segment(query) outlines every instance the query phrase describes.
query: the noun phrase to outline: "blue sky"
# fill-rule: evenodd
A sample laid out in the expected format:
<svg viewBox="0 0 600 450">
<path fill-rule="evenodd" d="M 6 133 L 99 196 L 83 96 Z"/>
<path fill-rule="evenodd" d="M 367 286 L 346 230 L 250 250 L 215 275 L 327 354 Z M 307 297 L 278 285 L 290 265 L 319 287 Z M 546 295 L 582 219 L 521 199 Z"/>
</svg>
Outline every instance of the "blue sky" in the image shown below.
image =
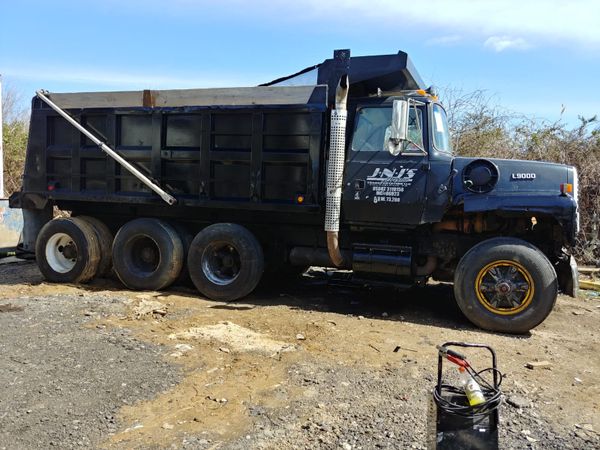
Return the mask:
<svg viewBox="0 0 600 450">
<path fill-rule="evenodd" d="M 163 88 L 251 86 L 288 74 L 331 57 L 334 48 L 350 48 L 353 55 L 383 54 L 407 51 L 426 83 L 470 91 L 483 88 L 502 106 L 527 116 L 556 120 L 564 104 L 564 120 L 575 125 L 579 114 L 589 117 L 600 113 L 600 24 L 600 0 L 519 0 L 429 0 L 337 0 L 256 1 L 226 0 L 217 1 L 171 0 L 34 1 L 0 2 L 0 70 L 4 83 L 22 95 L 25 103 L 39 87 L 55 92 Z"/>
</svg>

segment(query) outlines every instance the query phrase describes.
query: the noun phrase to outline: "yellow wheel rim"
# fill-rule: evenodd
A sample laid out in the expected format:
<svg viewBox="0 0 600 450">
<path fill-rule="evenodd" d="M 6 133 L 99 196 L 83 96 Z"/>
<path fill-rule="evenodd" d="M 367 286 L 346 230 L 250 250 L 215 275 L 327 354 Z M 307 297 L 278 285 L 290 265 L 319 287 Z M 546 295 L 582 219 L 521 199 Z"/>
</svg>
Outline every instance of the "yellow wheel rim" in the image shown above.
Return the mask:
<svg viewBox="0 0 600 450">
<path fill-rule="evenodd" d="M 478 301 L 488 310 L 496 314 L 505 315 L 512 315 L 520 313 L 530 305 L 534 295 L 534 285 L 532 276 L 525 267 L 515 261 L 507 260 L 499 260 L 488 264 L 478 272 L 475 282 L 475 289 Z"/>
</svg>

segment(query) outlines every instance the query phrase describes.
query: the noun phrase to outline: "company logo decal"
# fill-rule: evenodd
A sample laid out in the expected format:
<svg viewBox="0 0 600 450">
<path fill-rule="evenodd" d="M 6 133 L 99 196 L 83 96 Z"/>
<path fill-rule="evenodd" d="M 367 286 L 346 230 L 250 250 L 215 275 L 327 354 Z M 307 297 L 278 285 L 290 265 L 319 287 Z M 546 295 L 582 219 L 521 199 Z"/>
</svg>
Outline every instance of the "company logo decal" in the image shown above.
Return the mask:
<svg viewBox="0 0 600 450">
<path fill-rule="evenodd" d="M 402 167 L 392 168 L 394 169 L 382 168 L 375 168 L 373 174 L 367 177 L 367 181 L 376 182 L 382 181 L 403 182 L 411 182 L 417 170 L 415 169 L 406 169 Z"/>
<path fill-rule="evenodd" d="M 536 179 L 536 174 L 534 173 L 512 173 L 511 176 L 511 180 L 532 180 Z"/>
<path fill-rule="evenodd" d="M 412 183 L 418 169 L 408 169 L 401 166 L 393 168 L 375 168 L 372 174 L 366 178 L 367 186 L 372 189 L 373 199 L 373 203 L 400 203 L 402 194 Z"/>
</svg>

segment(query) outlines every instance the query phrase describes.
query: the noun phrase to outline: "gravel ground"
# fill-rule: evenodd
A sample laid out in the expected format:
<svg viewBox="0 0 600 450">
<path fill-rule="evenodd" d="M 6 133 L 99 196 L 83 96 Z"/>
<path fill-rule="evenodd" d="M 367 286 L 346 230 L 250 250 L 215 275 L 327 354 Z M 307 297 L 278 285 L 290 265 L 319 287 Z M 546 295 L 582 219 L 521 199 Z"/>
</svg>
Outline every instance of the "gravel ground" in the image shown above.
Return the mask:
<svg viewBox="0 0 600 450">
<path fill-rule="evenodd" d="M 254 448 L 291 448 L 314 449 L 346 448 L 365 449 L 375 448 L 396 449 L 418 449 L 435 448 L 436 427 L 435 423 L 436 413 L 431 397 L 431 387 L 435 382 L 430 370 L 418 369 L 414 361 L 409 359 L 404 363 L 388 367 L 377 371 L 304 365 L 292 371 L 292 383 L 307 387 L 309 399 L 294 401 L 287 410 L 269 411 L 258 408 L 249 410 L 260 419 L 257 432 L 247 435 L 230 446 L 235 449 Z M 500 448 L 577 449 L 598 448 L 599 440 L 584 429 L 563 430 L 550 426 L 544 417 L 530 408 L 516 408 L 505 404 L 501 410 L 499 434 Z"/>
<path fill-rule="evenodd" d="M 122 406 L 152 397 L 175 386 L 181 376 L 178 368 L 163 360 L 161 348 L 136 340 L 127 329 L 108 329 L 101 325 L 91 325 L 97 318 L 122 312 L 125 299 L 108 295 L 93 295 L 81 293 L 76 295 L 18 296 L 0 304 L 0 379 L 4 388 L 0 391 L 0 448 L 7 449 L 60 448 L 95 447 L 108 435 L 117 431 L 117 413 Z"/>
<path fill-rule="evenodd" d="M 502 387 L 509 402 L 500 407 L 499 448 L 572 449 L 600 448 L 600 406 L 598 322 L 600 299 L 592 293 L 575 300 L 561 296 L 551 317 L 529 335 L 518 337 L 483 332 L 470 326 L 452 301 L 451 287 L 440 284 L 399 294 L 392 290 L 356 288 L 318 276 L 301 278 L 284 285 L 264 285 L 242 303 L 212 302 L 201 298 L 192 290 L 181 288 L 167 292 L 131 293 L 112 280 L 100 280 L 86 286 L 44 284 L 34 263 L 0 264 L 0 380 L 5 387 L 0 392 L 0 448 L 181 448 L 200 449 L 427 448 L 435 439 L 435 409 L 430 398 L 436 375 L 436 344 L 451 340 L 489 343 L 496 348 L 501 371 L 507 376 Z M 481 369 L 489 363 L 481 355 L 473 354 L 472 362 Z M 548 367 L 527 369 L 526 362 L 548 361 Z"/>
</svg>

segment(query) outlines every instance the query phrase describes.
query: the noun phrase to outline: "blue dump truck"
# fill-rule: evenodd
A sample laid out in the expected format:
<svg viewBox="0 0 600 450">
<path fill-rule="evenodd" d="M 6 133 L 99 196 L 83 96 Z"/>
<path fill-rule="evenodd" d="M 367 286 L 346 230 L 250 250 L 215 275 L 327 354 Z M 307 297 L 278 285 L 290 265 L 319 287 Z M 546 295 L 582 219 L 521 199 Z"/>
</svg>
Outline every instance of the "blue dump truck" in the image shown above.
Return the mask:
<svg viewBox="0 0 600 450">
<path fill-rule="evenodd" d="M 297 273 L 312 265 L 352 270 L 353 277 L 367 283 L 390 283 L 402 286 L 423 285 L 429 278 L 453 282 L 456 300 L 466 317 L 481 328 L 512 333 L 524 333 L 541 323 L 553 309 L 559 291 L 576 296 L 578 271 L 569 250 L 579 228 L 577 172 L 574 167 L 543 162 L 458 157 L 453 153 L 445 111 L 432 88 L 426 89 L 407 54 L 350 57 L 350 50 L 336 50 L 332 58 L 297 73 L 256 87 L 239 88 L 57 94 L 40 91 L 34 97 L 22 190 L 10 198 L 11 207 L 23 209 L 24 227 L 20 251 L 34 253 L 43 276 L 51 282 L 81 283 L 114 272 L 128 289 L 159 290 L 188 274 L 201 294 L 213 299 L 231 301 L 251 294 L 263 276 Z M 69 218 L 53 218 L 53 208 L 71 212 Z"/>
</svg>

